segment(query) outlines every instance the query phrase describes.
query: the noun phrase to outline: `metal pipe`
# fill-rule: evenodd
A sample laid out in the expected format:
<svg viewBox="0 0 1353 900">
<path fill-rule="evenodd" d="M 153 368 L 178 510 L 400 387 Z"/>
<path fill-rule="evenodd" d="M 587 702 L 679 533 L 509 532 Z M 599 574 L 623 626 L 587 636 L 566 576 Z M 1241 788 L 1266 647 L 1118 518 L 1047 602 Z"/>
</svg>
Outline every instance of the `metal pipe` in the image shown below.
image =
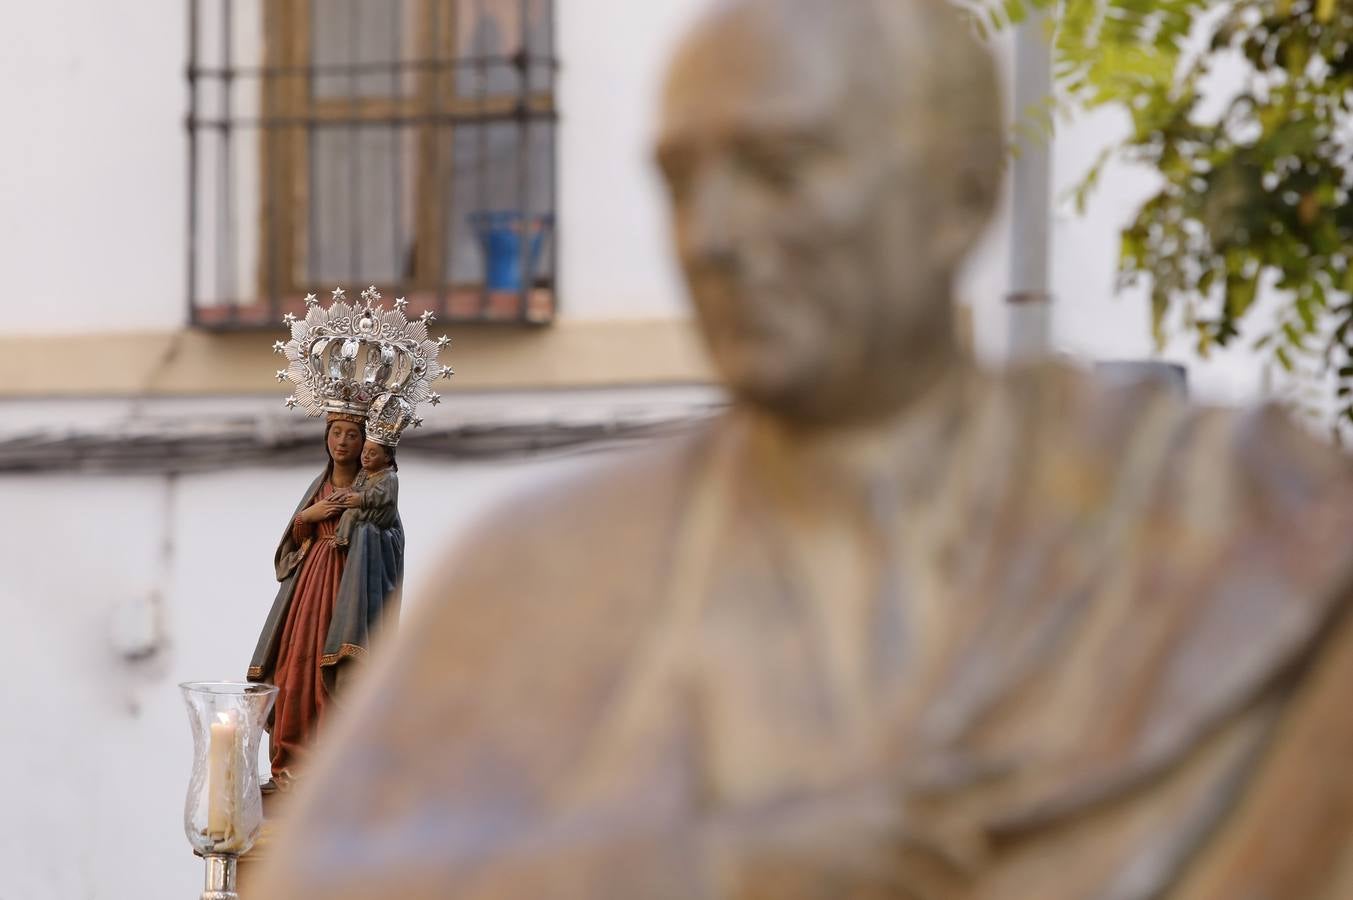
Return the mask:
<svg viewBox="0 0 1353 900">
<path fill-rule="evenodd" d="M 347 130 L 349 171 L 347 208 L 349 215 L 348 227 L 349 247 L 347 272 L 350 284 L 362 280 L 361 248 L 362 244 L 361 177 L 361 145 L 360 134 L 351 121 Z M 357 60 L 360 51 L 359 30 L 360 24 L 358 0 L 348 0 L 348 50 L 347 60 L 350 64 Z M 357 107 L 359 100 L 359 74 L 350 69 L 348 80 L 348 102 L 349 118 L 354 121 L 358 118 Z"/>
<path fill-rule="evenodd" d="M 195 324 L 197 320 L 197 285 L 198 221 L 197 173 L 198 161 L 197 117 L 198 107 L 197 100 L 198 64 L 199 0 L 190 0 L 189 8 L 188 63 L 186 70 L 189 96 L 189 105 L 186 123 L 188 143 L 187 179 L 188 219 L 186 233 L 187 252 L 186 291 L 189 322 Z"/>
<path fill-rule="evenodd" d="M 519 54 L 517 58 L 518 93 L 517 102 L 520 115 L 517 125 L 517 169 L 516 173 L 517 205 L 520 214 L 518 254 L 519 291 L 517 317 L 522 322 L 528 321 L 533 289 L 533 274 L 530 269 L 530 248 L 534 239 L 532 228 L 533 218 L 531 209 L 529 185 L 530 172 L 529 163 L 531 131 L 528 110 L 530 91 L 530 5 L 528 0 L 519 0 Z"/>
<path fill-rule="evenodd" d="M 489 159 L 489 140 L 491 125 L 485 123 L 475 128 L 477 140 L 475 190 L 475 211 L 487 211 L 493 208 L 492 190 L 485 190 L 490 174 Z M 487 38 L 486 7 L 485 0 L 474 0 L 472 35 L 472 51 L 484 59 L 491 52 L 505 48 L 488 46 Z M 476 82 L 476 110 L 482 112 L 487 102 L 490 67 L 486 64 L 477 69 Z M 480 282 L 480 294 L 477 314 L 480 319 L 487 318 L 491 303 L 488 262 L 486 255 L 484 272 Z M 502 32 L 495 28 L 492 33 L 502 42 Z M 452 168 L 454 173 L 456 162 L 453 157 Z"/>
<path fill-rule="evenodd" d="M 551 218 L 550 229 L 546 237 L 548 248 L 548 261 L 549 319 L 553 320 L 559 311 L 560 303 L 558 290 L 560 261 L 559 250 L 559 153 L 558 128 L 553 124 L 556 120 L 553 116 L 546 125 L 549 164 L 546 211 Z M 545 0 L 546 29 L 545 34 L 548 45 L 548 89 L 550 98 L 556 98 L 558 65 L 555 59 L 556 11 L 554 0 Z"/>
<path fill-rule="evenodd" d="M 1010 235 L 1010 279 L 1006 302 L 1008 312 L 1007 361 L 1013 364 L 1027 363 L 1044 357 L 1049 353 L 1051 325 L 1051 298 L 1049 273 L 1051 212 L 1051 138 L 1041 134 L 1041 126 L 1025 130 L 1019 153 L 1011 168 L 1012 196 Z M 1048 20 L 1046 11 L 1036 10 L 1015 29 L 1015 66 L 1013 94 L 1016 118 L 1026 118 L 1043 107 L 1051 93 L 1051 49 L 1048 39 Z"/>
<path fill-rule="evenodd" d="M 437 226 L 431 229 L 431 240 L 425 240 L 430 260 L 436 260 L 435 268 L 420 260 L 419 268 L 427 271 L 435 292 L 433 311 L 437 315 L 448 315 L 447 287 L 453 277 L 454 265 L 454 223 L 451 216 L 455 201 L 455 143 L 458 131 L 455 127 L 432 127 L 427 131 L 431 157 L 428 168 L 436 198 L 432 215 L 437 216 Z M 430 71 L 425 77 L 431 80 L 425 95 L 427 101 L 422 115 L 429 119 L 428 125 L 455 126 L 453 121 L 436 121 L 443 113 L 447 102 L 454 102 L 461 86 L 460 73 L 456 69 L 444 70 L 439 68 Z M 430 4 L 430 35 L 429 56 L 440 59 L 444 53 L 454 59 L 459 51 L 460 31 L 455 9 L 447 9 L 447 23 L 443 26 L 440 19 L 442 0 L 433 0 Z M 443 29 L 450 32 L 451 47 L 445 46 Z M 427 188 L 420 185 L 419 194 L 425 193 Z M 449 96 L 441 95 L 445 87 Z"/>
<path fill-rule="evenodd" d="M 402 160 L 404 130 L 392 121 L 390 128 L 391 179 L 393 250 L 391 281 L 395 296 L 403 296 L 406 271 L 402 222 L 403 212 L 403 191 Z M 391 17 L 391 37 L 390 96 L 392 104 L 402 106 L 403 94 L 400 61 L 404 58 L 402 0 L 396 0 L 390 3 Z"/>
<path fill-rule="evenodd" d="M 222 9 L 221 47 L 223 74 L 220 80 L 222 115 L 220 133 L 220 153 L 219 230 L 217 262 L 218 299 L 225 299 L 233 317 L 241 299 L 238 280 L 238 249 L 236 229 L 235 195 L 236 187 L 235 182 L 236 166 L 233 151 L 234 130 L 233 123 L 233 93 L 234 87 L 233 54 L 234 21 L 232 0 L 225 0 Z"/>
</svg>

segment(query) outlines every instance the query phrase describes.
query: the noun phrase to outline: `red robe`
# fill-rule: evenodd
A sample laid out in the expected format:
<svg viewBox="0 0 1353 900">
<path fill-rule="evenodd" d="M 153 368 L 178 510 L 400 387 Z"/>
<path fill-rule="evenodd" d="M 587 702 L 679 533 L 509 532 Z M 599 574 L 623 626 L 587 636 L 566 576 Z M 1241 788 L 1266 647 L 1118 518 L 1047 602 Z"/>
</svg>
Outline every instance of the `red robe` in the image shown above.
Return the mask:
<svg viewBox="0 0 1353 900">
<path fill-rule="evenodd" d="M 347 553 L 333 542 L 339 517 L 333 517 L 314 525 L 293 523 L 293 536 L 299 544 L 307 538 L 313 540 L 299 571 L 291 604 L 282 629 L 273 677 L 279 691 L 274 709 L 270 748 L 270 759 L 274 778 L 285 782 L 292 773 L 288 770 L 310 744 L 324 716 L 330 697 L 321 672 L 321 660 Z M 327 480 L 317 495 L 318 500 L 325 499 L 335 491 Z"/>
</svg>

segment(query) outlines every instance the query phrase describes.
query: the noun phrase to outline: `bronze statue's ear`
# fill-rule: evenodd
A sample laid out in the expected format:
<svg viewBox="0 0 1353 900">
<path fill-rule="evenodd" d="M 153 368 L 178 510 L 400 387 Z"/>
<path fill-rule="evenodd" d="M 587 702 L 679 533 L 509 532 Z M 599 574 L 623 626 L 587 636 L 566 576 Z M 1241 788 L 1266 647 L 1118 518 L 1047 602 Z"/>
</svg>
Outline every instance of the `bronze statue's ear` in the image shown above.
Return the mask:
<svg viewBox="0 0 1353 900">
<path fill-rule="evenodd" d="M 939 257 L 957 264 L 971 251 L 991 221 L 998 202 L 1002 184 L 1003 167 L 989 158 L 990 154 L 971 149 L 961 153 L 950 196 L 941 199 L 938 221 L 932 232 L 932 249 Z"/>
<path fill-rule="evenodd" d="M 989 216 L 971 208 L 956 205 L 943 211 L 930 231 L 930 245 L 934 259 L 946 262 L 951 268 L 956 268 L 975 247 L 989 221 Z"/>
</svg>

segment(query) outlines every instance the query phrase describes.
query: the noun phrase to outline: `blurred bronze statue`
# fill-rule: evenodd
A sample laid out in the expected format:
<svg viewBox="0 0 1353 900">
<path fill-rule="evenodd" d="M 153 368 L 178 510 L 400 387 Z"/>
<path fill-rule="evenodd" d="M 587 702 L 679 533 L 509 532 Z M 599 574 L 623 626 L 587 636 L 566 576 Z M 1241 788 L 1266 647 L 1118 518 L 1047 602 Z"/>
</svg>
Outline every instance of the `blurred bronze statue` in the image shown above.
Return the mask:
<svg viewBox="0 0 1353 900">
<path fill-rule="evenodd" d="M 1148 383 L 1111 387 L 1058 365 L 997 377 L 978 373 L 957 350 L 951 325 L 953 277 L 996 203 L 1003 150 L 1001 106 L 992 60 L 940 0 L 735 0 L 719 4 L 680 49 L 666 83 L 658 157 L 670 189 L 679 255 L 712 357 L 737 402 L 697 434 L 651 446 L 588 477 L 525 497 L 481 526 L 363 688 L 298 805 L 261 897 L 291 900 L 403 898 L 689 900 L 1285 898 L 1353 897 L 1353 717 L 1344 698 L 1353 679 L 1353 627 L 1345 617 L 1353 581 L 1353 485 L 1344 461 L 1265 411 L 1242 415 L 1192 409 L 1170 388 Z"/>
</svg>

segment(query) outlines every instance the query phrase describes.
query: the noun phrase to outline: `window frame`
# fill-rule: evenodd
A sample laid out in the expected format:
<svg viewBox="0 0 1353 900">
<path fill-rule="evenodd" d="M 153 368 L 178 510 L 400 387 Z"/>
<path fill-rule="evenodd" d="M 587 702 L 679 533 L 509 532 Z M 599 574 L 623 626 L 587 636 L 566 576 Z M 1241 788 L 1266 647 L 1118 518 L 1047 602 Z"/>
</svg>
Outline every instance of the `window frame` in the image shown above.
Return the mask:
<svg viewBox="0 0 1353 900">
<path fill-rule="evenodd" d="M 558 254 L 554 230 L 558 173 L 558 115 L 555 103 L 555 0 L 545 2 L 550 54 L 531 53 L 522 35 L 522 45 L 513 55 L 482 58 L 458 54 L 461 0 L 410 0 L 417 27 L 400 29 L 416 36 L 416 43 L 390 64 L 316 66 L 312 59 L 312 0 L 262 0 L 262 67 L 257 70 L 260 115 L 257 121 L 258 183 L 257 272 L 244 275 L 255 295 L 252 301 L 200 306 L 192 271 L 197 253 L 211 251 L 194 244 L 195 221 L 190 224 L 189 308 L 191 325 L 221 330 L 271 326 L 286 312 L 304 314 L 303 295 L 329 289 L 302 271 L 315 212 L 311 205 L 315 182 L 311 153 L 317 127 L 388 128 L 398 136 L 397 153 L 406 134 L 414 142 L 412 270 L 395 283 L 375 283 L 385 297 L 406 296 L 410 314 L 431 310 L 445 321 L 539 325 L 552 323 L 557 312 Z M 488 291 L 482 280 L 445 283 L 450 227 L 453 140 L 459 126 L 514 122 L 521 128 L 520 165 L 523 179 L 531 163 L 527 136 L 530 125 L 545 123 L 551 128 L 549 194 L 544 213 L 548 218 L 547 261 L 519 292 Z M 398 80 L 412 74 L 413 90 L 402 96 L 318 96 L 316 87 L 320 74 L 349 75 L 366 70 L 391 72 Z M 511 63 L 518 71 L 519 89 L 511 94 L 458 96 L 459 72 L 488 62 Z M 195 109 L 189 113 L 190 141 L 198 139 L 197 130 L 217 126 L 229 133 L 228 114 L 219 124 L 195 119 Z M 193 0 L 191 82 L 210 72 L 195 67 L 198 0 Z M 532 90 L 532 71 L 548 66 L 547 88 Z M 203 188 L 195 171 L 191 176 L 190 193 Z M 524 27 L 529 0 L 519 0 Z M 233 75 L 228 64 L 217 74 L 229 80 Z M 198 214 L 190 196 L 190 218 Z M 351 294 L 362 286 L 344 284 Z M 397 214 L 395 228 L 404 228 Z"/>
</svg>

